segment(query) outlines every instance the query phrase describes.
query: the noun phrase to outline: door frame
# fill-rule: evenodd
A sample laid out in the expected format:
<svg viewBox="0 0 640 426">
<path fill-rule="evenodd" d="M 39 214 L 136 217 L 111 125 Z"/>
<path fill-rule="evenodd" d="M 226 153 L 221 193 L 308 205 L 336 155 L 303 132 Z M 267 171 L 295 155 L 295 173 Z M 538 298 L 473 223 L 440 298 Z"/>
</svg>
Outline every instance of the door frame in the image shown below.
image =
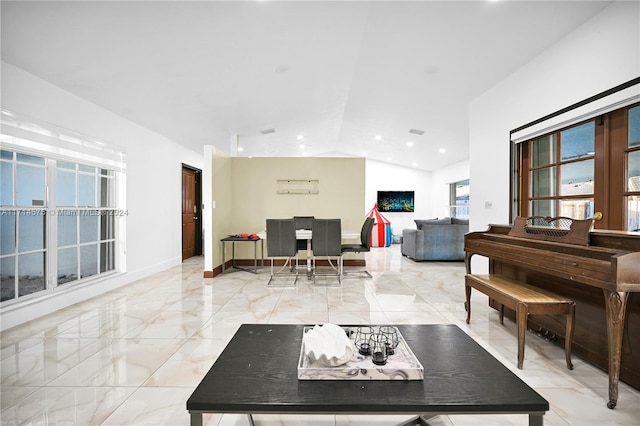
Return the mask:
<svg viewBox="0 0 640 426">
<path fill-rule="evenodd" d="M 182 163 L 180 179 L 181 181 L 181 190 L 184 191 L 182 187 L 182 170 L 187 169 L 194 172 L 196 177 L 195 182 L 195 202 L 197 219 L 195 219 L 195 231 L 194 252 L 194 256 L 201 256 L 203 253 L 203 226 L 202 209 L 203 208 L 202 201 L 202 170 L 184 163 Z"/>
</svg>

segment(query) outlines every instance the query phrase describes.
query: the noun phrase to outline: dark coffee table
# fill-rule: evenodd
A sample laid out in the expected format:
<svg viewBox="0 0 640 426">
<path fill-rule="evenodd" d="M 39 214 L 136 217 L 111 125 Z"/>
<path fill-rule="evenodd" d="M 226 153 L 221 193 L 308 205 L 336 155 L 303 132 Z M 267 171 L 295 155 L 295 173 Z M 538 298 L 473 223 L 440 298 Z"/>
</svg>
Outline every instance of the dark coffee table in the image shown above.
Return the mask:
<svg viewBox="0 0 640 426">
<path fill-rule="evenodd" d="M 252 425 L 251 414 L 414 414 L 419 416 L 403 424 L 427 424 L 425 419 L 442 414 L 528 414 L 530 426 L 543 424 L 543 416 L 549 408 L 549 403 L 455 325 L 401 325 L 397 327 L 424 368 L 424 380 L 410 381 L 386 380 L 297 380 L 297 370 L 304 325 L 243 324 L 188 400 L 186 406 L 191 416 L 191 425 L 202 425 L 202 413 L 245 413 Z"/>
</svg>

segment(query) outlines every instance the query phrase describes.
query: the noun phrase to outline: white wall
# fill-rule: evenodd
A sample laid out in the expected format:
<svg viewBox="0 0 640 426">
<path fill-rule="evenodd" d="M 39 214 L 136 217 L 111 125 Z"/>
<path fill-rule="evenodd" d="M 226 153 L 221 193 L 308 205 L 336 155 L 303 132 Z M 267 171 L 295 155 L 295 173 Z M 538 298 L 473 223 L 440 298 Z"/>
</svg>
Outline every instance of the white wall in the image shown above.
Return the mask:
<svg viewBox="0 0 640 426">
<path fill-rule="evenodd" d="M 31 300 L 18 309 L 15 305 L 4 308 L 1 313 L 1 328 L 5 329 L 96 295 L 177 264 L 181 263 L 181 167 L 183 163 L 202 169 L 203 155 L 186 149 L 168 139 L 163 137 L 42 80 L 13 66 L 3 62 L 1 86 L 2 96 L 2 108 L 107 141 L 126 149 L 127 174 L 126 178 L 127 194 L 126 199 L 128 214 L 126 218 L 127 236 L 126 249 L 127 273 L 118 277 L 104 280 L 97 284 L 59 292 L 45 299 Z"/>
<path fill-rule="evenodd" d="M 436 171 L 432 172 L 432 185 L 431 185 L 434 213 L 432 217 L 442 217 L 451 216 L 451 212 L 449 208 L 450 202 L 450 184 L 469 179 L 470 167 L 470 162 L 465 160 Z M 470 188 L 473 188 L 473 182 L 470 182 Z"/>
<path fill-rule="evenodd" d="M 470 230 L 484 230 L 489 223 L 509 223 L 509 145 L 509 132 L 515 128 L 637 77 L 640 73 L 640 2 L 615 2 L 600 13 L 513 74 L 474 100 L 470 106 Z M 474 262 L 474 268 L 485 268 L 486 264 Z M 485 208 L 485 201 L 492 201 L 493 208 Z"/>
<path fill-rule="evenodd" d="M 431 173 L 419 170 L 371 160 L 366 161 L 366 179 L 365 214 L 376 204 L 377 190 L 415 190 L 415 213 L 382 213 L 391 222 L 392 234 L 397 235 L 402 235 L 402 229 L 415 227 L 414 219 L 424 219 L 436 216 L 431 191 Z"/>
<path fill-rule="evenodd" d="M 450 212 L 448 208 L 450 184 L 456 182 L 469 179 L 470 173 L 470 164 L 468 160 L 463 161 L 432 172 L 423 171 L 372 160 L 367 160 L 366 187 L 366 208 L 367 212 L 376 204 L 377 190 L 415 190 L 415 213 L 383 213 L 391 222 L 393 234 L 402 234 L 402 229 L 409 228 L 415 228 L 415 219 L 424 219 L 449 216 Z"/>
</svg>

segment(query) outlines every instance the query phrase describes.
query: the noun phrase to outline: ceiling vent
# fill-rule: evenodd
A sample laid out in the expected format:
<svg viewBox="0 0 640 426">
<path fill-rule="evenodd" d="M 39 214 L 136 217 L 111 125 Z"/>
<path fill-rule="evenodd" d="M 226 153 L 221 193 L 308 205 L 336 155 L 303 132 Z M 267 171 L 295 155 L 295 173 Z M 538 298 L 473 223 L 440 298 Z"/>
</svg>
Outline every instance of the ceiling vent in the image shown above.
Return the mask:
<svg viewBox="0 0 640 426">
<path fill-rule="evenodd" d="M 271 129 L 266 129 L 261 131 L 261 134 L 266 135 L 271 133 L 275 133 L 275 129 L 273 128 L 269 128 Z"/>
<path fill-rule="evenodd" d="M 426 132 L 422 130 L 413 129 L 410 129 L 409 132 L 409 133 L 421 136 Z"/>
</svg>

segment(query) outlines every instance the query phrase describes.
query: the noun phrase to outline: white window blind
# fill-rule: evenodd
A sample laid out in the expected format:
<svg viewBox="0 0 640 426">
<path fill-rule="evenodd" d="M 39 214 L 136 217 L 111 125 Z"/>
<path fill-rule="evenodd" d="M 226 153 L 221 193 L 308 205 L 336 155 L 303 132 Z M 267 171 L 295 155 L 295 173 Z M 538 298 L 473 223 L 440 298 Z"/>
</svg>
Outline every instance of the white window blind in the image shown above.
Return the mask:
<svg viewBox="0 0 640 426">
<path fill-rule="evenodd" d="M 518 130 L 511 132 L 511 141 L 514 143 L 520 143 L 537 137 L 575 124 L 640 101 L 640 81 L 632 85 L 600 97 L 596 96 L 592 101 L 584 103 L 580 103 L 574 108 L 570 107 L 564 112 L 557 114 L 552 114 L 549 118 L 533 124 L 525 126 Z M 633 82 L 640 79 L 636 79 L 631 81 Z"/>
</svg>

